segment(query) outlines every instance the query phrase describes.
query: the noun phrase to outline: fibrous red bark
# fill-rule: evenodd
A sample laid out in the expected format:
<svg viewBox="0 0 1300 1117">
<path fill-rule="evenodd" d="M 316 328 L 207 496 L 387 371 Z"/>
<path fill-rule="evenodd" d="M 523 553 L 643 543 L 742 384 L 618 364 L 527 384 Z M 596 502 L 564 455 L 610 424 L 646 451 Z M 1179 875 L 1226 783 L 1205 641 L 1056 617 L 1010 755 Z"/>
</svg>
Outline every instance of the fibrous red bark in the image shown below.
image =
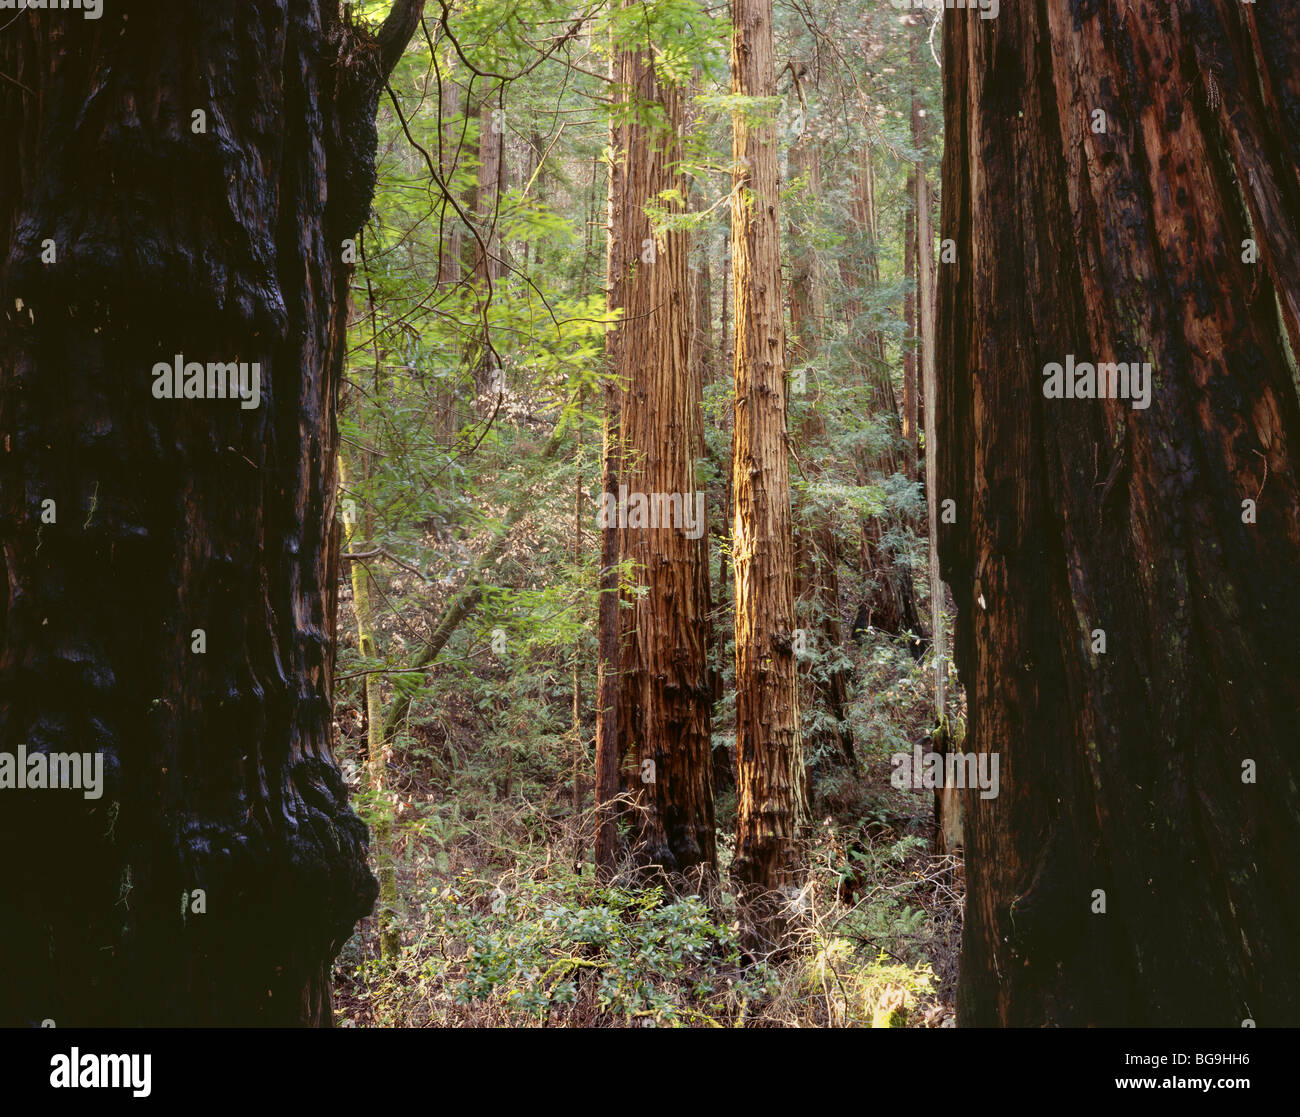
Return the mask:
<svg viewBox="0 0 1300 1117">
<path fill-rule="evenodd" d="M 1202 0 L 1190 4 L 1053 2 L 1002 6 L 996 21 L 949 11 L 944 36 L 946 133 L 942 236 L 955 243 L 956 261 L 940 264 L 939 470 L 930 497 L 955 501 L 956 524 L 938 526 L 944 569 L 959 610 L 957 656 L 971 711 L 967 749 L 1000 754 L 999 797 L 965 794 L 968 893 L 958 1015 L 967 1025 L 1300 1023 L 1300 898 L 1292 884 L 1300 840 L 1294 723 L 1300 695 L 1294 633 L 1300 629 L 1300 416 L 1292 357 L 1300 323 L 1300 13 L 1291 5 Z M 1045 397 L 1045 367 L 1068 361 L 1150 363 L 1150 400 Z"/>
</svg>

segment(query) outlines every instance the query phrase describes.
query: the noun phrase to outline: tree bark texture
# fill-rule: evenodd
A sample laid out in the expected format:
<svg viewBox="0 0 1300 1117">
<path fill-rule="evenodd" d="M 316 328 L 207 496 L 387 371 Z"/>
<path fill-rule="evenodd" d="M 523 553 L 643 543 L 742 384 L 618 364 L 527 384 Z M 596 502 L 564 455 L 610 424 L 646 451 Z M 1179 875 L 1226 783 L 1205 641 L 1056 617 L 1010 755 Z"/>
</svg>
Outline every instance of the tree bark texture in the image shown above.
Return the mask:
<svg viewBox="0 0 1300 1117">
<path fill-rule="evenodd" d="M 968 890 L 958 1014 L 964 1024 L 1294 1025 L 1300 1022 L 1300 896 L 1293 883 L 1300 842 L 1295 719 L 1300 703 L 1300 502 L 1295 453 L 1300 431 L 1294 368 L 1285 347 L 1300 337 L 1300 14 L 1294 5 L 1205 1 L 1048 3 L 1005 5 L 994 22 L 949 11 L 944 34 L 946 134 L 942 234 L 956 243 L 956 262 L 940 263 L 938 437 L 941 455 L 930 498 L 955 500 L 958 523 L 939 526 L 942 560 L 959 612 L 956 654 L 971 710 L 967 749 L 1001 756 L 998 798 L 964 797 Z M 1149 407 L 1125 399 L 1046 398 L 1044 367 L 1072 355 L 1077 362 L 1150 362 Z"/>
<path fill-rule="evenodd" d="M 735 312 L 735 424 L 733 450 L 738 822 L 733 876 L 752 893 L 795 885 L 800 874 L 799 840 L 807 814 L 806 778 L 799 722 L 798 683 L 793 645 L 795 627 L 787 433 L 785 345 L 780 248 L 777 130 L 770 105 L 751 103 L 733 118 L 734 192 L 732 206 L 732 239 Z M 771 0 L 736 0 L 733 5 L 732 92 L 750 99 L 776 96 Z"/>
<path fill-rule="evenodd" d="M 629 571 L 621 617 L 619 755 L 636 803 L 634 859 L 682 875 L 700 866 L 711 872 L 715 862 L 711 742 L 711 695 L 707 662 L 708 560 L 702 489 L 695 482 L 695 462 L 704 455 L 701 379 L 692 344 L 696 316 L 689 302 L 689 236 L 683 231 L 654 230 L 647 207 L 668 191 L 685 200 L 688 181 L 680 169 L 685 93 L 658 74 L 648 52 L 619 50 L 615 86 L 626 113 L 616 122 L 613 156 L 622 164 L 617 181 L 622 190 L 611 231 L 612 305 L 622 311 L 614 372 L 621 386 L 622 483 L 628 495 L 628 523 L 619 529 L 620 554 Z M 643 493 L 655 511 L 654 524 L 642 524 L 629 503 Z M 675 522 L 664 523 L 663 512 L 676 507 Z M 676 212 L 682 203 L 667 203 Z"/>
<path fill-rule="evenodd" d="M 0 752 L 102 753 L 105 786 L 96 800 L 74 790 L 0 790 L 0 843 L 41 852 L 11 862 L 0 901 L 0 955 L 13 964 L 0 984 L 0 1019 L 9 1024 L 54 1019 L 58 1025 L 330 1023 L 329 962 L 376 898 L 364 827 L 351 812 L 331 749 L 333 640 L 337 579 L 335 408 L 344 352 L 349 240 L 365 220 L 374 186 L 375 113 L 380 87 L 418 20 L 421 4 L 399 3 L 377 39 L 340 21 L 337 4 L 250 0 L 239 5 L 170 5 L 140 20 L 109 4 L 99 20 L 39 9 L 12 16 L 1 39 L 0 165 L 0 637 Z M 155 398 L 151 370 L 180 354 L 186 362 L 257 364 L 260 400 Z"/>
</svg>

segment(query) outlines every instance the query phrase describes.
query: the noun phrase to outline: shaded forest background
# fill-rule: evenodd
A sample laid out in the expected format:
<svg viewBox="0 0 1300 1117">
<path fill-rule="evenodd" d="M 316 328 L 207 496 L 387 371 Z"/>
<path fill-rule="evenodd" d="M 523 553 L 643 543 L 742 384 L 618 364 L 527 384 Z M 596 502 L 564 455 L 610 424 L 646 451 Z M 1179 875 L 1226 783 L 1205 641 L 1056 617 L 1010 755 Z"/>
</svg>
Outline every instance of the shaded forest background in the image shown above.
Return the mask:
<svg viewBox="0 0 1300 1117">
<path fill-rule="evenodd" d="M 727 7 L 682 0 L 619 6 L 493 0 L 455 4 L 425 23 L 392 75 L 379 111 L 378 194 L 356 248 L 341 436 L 343 565 L 336 686 L 336 748 L 358 810 L 370 826 L 381 901 L 334 963 L 336 1014 L 343 1026 L 481 1024 L 951 1024 L 963 895 L 959 819 L 937 819 L 933 792 L 891 787 L 889 757 L 929 743 L 935 725 L 960 743 L 965 711 L 932 638 L 946 611 L 930 574 L 924 468 L 923 339 L 918 336 L 919 273 L 933 275 L 941 121 L 939 12 L 823 0 L 776 5 L 777 98 L 746 104 L 729 90 Z M 649 877 L 629 854 L 604 881 L 593 863 L 602 429 L 607 388 L 607 249 L 611 128 L 632 119 L 654 130 L 664 111 L 611 82 L 611 54 L 650 47 L 657 80 L 681 95 L 680 183 L 652 200 L 643 263 L 672 243 L 689 246 L 690 367 L 702 393 L 703 433 L 694 479 L 706 496 L 710 608 L 698 619 L 707 643 L 718 872 L 691 880 Z M 735 851 L 735 664 L 731 526 L 734 322 L 731 264 L 732 119 L 739 111 L 776 124 L 786 325 L 800 719 L 808 781 L 811 873 L 781 944 L 757 952 L 745 945 L 728 869 Z M 636 594 L 634 571 L 621 568 L 625 602 Z M 386 5 L 357 4 L 358 14 L 377 20 Z"/>
</svg>

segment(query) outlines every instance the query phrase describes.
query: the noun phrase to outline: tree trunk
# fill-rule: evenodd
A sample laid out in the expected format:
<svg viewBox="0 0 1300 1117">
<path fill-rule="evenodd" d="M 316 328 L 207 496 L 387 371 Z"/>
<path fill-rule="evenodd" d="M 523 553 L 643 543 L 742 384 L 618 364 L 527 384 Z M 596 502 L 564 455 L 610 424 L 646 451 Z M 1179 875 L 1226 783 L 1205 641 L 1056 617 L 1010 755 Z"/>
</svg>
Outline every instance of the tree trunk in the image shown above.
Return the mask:
<svg viewBox="0 0 1300 1117">
<path fill-rule="evenodd" d="M 498 211 L 503 187 L 505 123 L 504 97 L 491 95 L 482 100 L 478 113 L 479 136 L 479 161 L 477 187 L 475 199 L 475 215 L 480 225 L 480 242 L 474 242 L 474 279 L 484 290 L 503 274 L 501 256 L 501 240 L 498 225 Z"/>
<path fill-rule="evenodd" d="M 779 233 L 779 192 L 776 123 L 737 112 L 733 118 L 734 191 L 732 213 L 735 314 L 735 424 L 733 449 L 738 811 L 736 855 L 731 871 L 754 904 L 764 891 L 796 885 L 800 872 L 799 840 L 807 815 L 806 780 L 799 722 L 798 683 L 793 646 L 795 625 L 786 405 L 785 339 Z M 775 97 L 772 0 L 734 0 L 731 60 L 733 94 L 750 97 Z M 756 911 L 755 929 L 764 936 L 771 912 Z"/>
<path fill-rule="evenodd" d="M 691 304 L 694 308 L 695 322 L 693 341 L 693 357 L 698 366 L 702 386 L 707 387 L 717 380 L 717 348 L 714 343 L 713 322 L 713 283 L 711 265 L 711 237 L 707 231 L 693 241 L 695 261 L 692 267 L 692 289 Z M 703 207 L 703 193 L 696 187 L 691 194 L 691 209 L 698 213 Z M 687 120 L 688 129 L 699 124 L 692 113 Z"/>
<path fill-rule="evenodd" d="M 344 355 L 349 245 L 370 207 L 378 92 L 418 21 L 422 4 L 399 2 L 376 39 L 340 21 L 337 4 L 252 1 L 238 6 L 169 6 L 140 21 L 109 5 L 98 21 L 19 15 L 0 42 L 0 185 L 0 502 L 0 752 L 101 754 L 101 798 L 73 790 L 1 791 L 0 840 L 11 851 L 40 842 L 40 857 L 14 859 L 6 871 L 0 950 L 13 964 L 0 988 L 0 1020 L 68 1025 L 330 1023 L 329 963 L 377 894 L 366 864 L 366 830 L 351 812 L 331 750 L 333 635 L 337 582 L 335 411 Z M 243 399 L 161 398 L 156 364 L 244 364 Z M 233 386 L 224 367 L 189 381 L 194 390 Z"/>
<path fill-rule="evenodd" d="M 915 175 L 915 205 L 917 232 L 917 260 L 919 357 L 926 424 L 925 465 L 927 504 L 927 537 L 931 635 L 930 644 L 934 675 L 934 720 L 930 750 L 946 758 L 955 745 L 947 716 L 948 652 L 945 617 L 946 588 L 942 580 L 938 545 L 942 500 L 931 479 L 939 475 L 938 460 L 941 434 L 936 426 L 938 383 L 936 360 L 937 324 L 935 318 L 936 285 L 932 215 L 932 192 L 923 162 L 917 164 Z M 936 853 L 949 853 L 962 844 L 963 803 L 958 788 L 941 784 L 934 791 L 934 845 Z"/>
<path fill-rule="evenodd" d="M 444 183 L 450 184 L 461 157 L 460 142 L 464 127 L 462 90 L 458 82 L 450 77 L 441 80 L 440 91 L 439 114 L 443 122 L 440 138 L 439 170 Z M 461 282 L 463 269 L 464 235 L 459 216 L 450 199 L 443 198 L 439 206 L 440 233 L 439 252 L 439 287 L 452 287 Z"/>
<path fill-rule="evenodd" d="M 486 316 L 494 294 L 495 285 L 504 273 L 499 217 L 500 203 L 504 187 L 504 148 L 506 121 L 503 93 L 496 92 L 481 99 L 478 111 L 479 141 L 477 182 L 473 212 L 478 228 L 478 237 L 471 237 L 473 258 L 472 277 L 477 295 L 476 312 L 481 321 L 472 366 L 475 388 L 482 410 L 489 414 L 495 409 L 502 385 L 494 375 L 495 358 Z"/>
<path fill-rule="evenodd" d="M 574 644 L 572 674 L 572 722 L 574 741 L 574 755 L 572 769 L 572 806 L 575 819 L 581 813 L 583 798 L 582 773 L 585 767 L 586 752 L 583 732 L 582 655 L 585 634 L 579 633 L 575 638 Z M 583 422 L 578 422 L 574 455 L 575 476 L 574 487 L 574 538 L 573 561 L 575 570 L 581 570 L 584 544 L 582 526 L 583 510 L 584 455 Z M 575 841 L 574 860 L 575 872 L 580 870 L 585 839 L 580 829 L 575 827 Z M 585 407 L 585 391 L 580 387 L 577 402 L 580 415 Z"/>
<path fill-rule="evenodd" d="M 926 465 L 931 631 L 931 648 L 934 661 L 936 721 L 941 727 L 945 721 L 947 669 L 943 606 L 944 596 L 938 553 L 938 527 L 941 510 L 939 495 L 931 482 L 938 472 L 937 461 L 940 436 L 935 424 L 937 390 L 935 298 L 936 285 L 933 240 L 931 190 L 924 169 L 920 167 L 916 176 L 916 190 L 918 309 L 921 375 L 925 400 L 926 436 L 925 459 Z"/>
<path fill-rule="evenodd" d="M 1300 838 L 1294 735 L 1300 692 L 1300 500 L 1296 463 L 1300 408 L 1285 339 L 1300 332 L 1300 14 L 1293 5 L 1207 0 L 1189 6 L 1146 3 L 1004 5 L 996 22 L 950 15 L 944 32 L 946 129 L 942 235 L 956 242 L 956 261 L 941 264 L 938 429 L 943 456 L 931 499 L 954 499 L 958 523 L 940 526 L 943 564 L 959 610 L 958 664 L 967 689 L 973 750 L 1000 755 L 1000 796 L 966 792 L 967 901 L 958 1014 L 963 1024 L 1295 1025 L 1300 1022 L 1300 900 L 1293 883 Z M 1150 362 L 1151 379 L 1116 383 L 1119 398 L 1049 398 L 1055 363 Z"/>
<path fill-rule="evenodd" d="M 905 335 L 903 350 L 903 378 L 902 433 L 906 463 L 906 474 L 909 480 L 916 481 L 918 477 L 918 406 L 916 292 L 909 287 L 904 297 L 904 313 Z M 916 276 L 916 216 L 913 208 L 909 208 L 905 218 L 904 247 L 904 276 L 906 284 L 914 284 Z M 906 191 L 909 200 L 915 199 L 915 171 L 908 175 Z"/>
<path fill-rule="evenodd" d="M 616 63 L 616 95 L 635 110 L 617 121 L 612 152 L 620 167 L 616 226 L 611 229 L 612 307 L 623 311 L 612 372 L 623 387 L 621 418 L 624 456 L 620 490 L 607 495 L 605 512 L 619 515 L 622 558 L 631 575 L 621 614 L 620 754 L 637 802 L 634 860 L 684 874 L 699 866 L 711 871 L 715 862 L 711 745 L 711 697 L 707 667 L 707 534 L 702 491 L 695 484 L 695 463 L 704 453 L 700 380 L 692 349 L 694 314 L 689 301 L 689 236 L 682 231 L 655 234 L 646 207 L 668 191 L 684 199 L 688 184 L 678 165 L 684 118 L 684 91 L 657 77 L 652 58 L 642 51 L 620 50 Z M 650 516 L 640 517 L 637 493 L 648 497 Z M 625 526 L 618 502 L 625 491 L 627 510 Z"/>
<path fill-rule="evenodd" d="M 920 37 L 917 17 L 909 17 L 909 83 L 911 87 L 911 130 L 913 147 L 922 155 L 912 166 L 907 179 L 906 190 L 909 206 L 905 219 L 904 248 L 904 280 L 911 284 L 917 279 L 917 215 L 915 207 L 918 176 L 925 175 L 925 120 L 917 90 L 920 65 Z M 918 440 L 919 418 L 918 395 L 918 343 L 917 312 L 919 293 L 909 287 L 904 299 L 905 342 L 903 349 L 903 385 L 902 430 L 907 476 L 912 481 L 918 480 Z"/>
<path fill-rule="evenodd" d="M 858 165 L 853 177 L 854 189 L 850 204 L 850 216 L 866 234 L 867 250 L 863 275 L 852 274 L 853 286 L 864 284 L 873 286 L 879 283 L 878 245 L 880 240 L 876 204 L 874 159 L 870 148 L 865 146 L 858 151 Z M 860 351 L 863 368 L 863 376 L 871 391 L 872 415 L 885 418 L 892 431 L 899 420 L 899 411 L 890 368 L 886 359 L 884 336 L 879 330 L 868 330 L 861 351 L 855 343 L 851 348 L 856 357 Z M 898 471 L 899 463 L 895 444 L 892 438 L 889 444 L 869 465 L 869 469 L 887 477 Z M 851 310 L 851 318 L 856 318 L 862 311 L 861 303 L 854 299 Z M 881 535 L 881 526 L 878 522 L 872 528 L 873 539 Z"/>
</svg>

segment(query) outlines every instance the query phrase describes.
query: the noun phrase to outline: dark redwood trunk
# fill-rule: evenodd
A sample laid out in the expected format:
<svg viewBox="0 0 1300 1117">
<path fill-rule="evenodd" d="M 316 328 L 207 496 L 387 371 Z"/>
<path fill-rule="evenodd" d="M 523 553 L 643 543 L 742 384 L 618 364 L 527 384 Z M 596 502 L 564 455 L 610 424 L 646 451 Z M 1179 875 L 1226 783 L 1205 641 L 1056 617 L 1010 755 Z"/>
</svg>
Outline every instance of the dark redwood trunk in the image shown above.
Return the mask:
<svg viewBox="0 0 1300 1117">
<path fill-rule="evenodd" d="M 171 5 L 129 22 L 118 5 L 93 22 L 74 12 L 28 12 L 9 19 L 0 49 L 0 169 L 0 306 L 0 542 L 7 595 L 0 599 L 0 751 L 103 752 L 103 798 L 86 800 L 78 790 L 0 790 L 0 845 L 35 853 L 9 861 L 0 906 L 0 1023 L 52 1020 L 58 1025 L 330 1023 L 329 962 L 374 900 L 364 827 L 351 812 L 330 745 L 337 549 L 335 404 L 343 353 L 348 273 L 342 247 L 364 220 L 373 186 L 374 114 L 379 84 L 412 30 L 419 7 L 401 3 L 378 42 L 340 25 L 335 4 L 242 3 L 239 7 Z M 237 400 L 154 399 L 152 367 L 181 353 L 189 361 L 259 363 L 260 405 L 245 410 Z M 206 111 L 206 134 L 191 131 L 194 108 Z M 42 501 L 56 501 L 55 522 L 41 522 Z M 206 652 L 193 652 L 193 629 L 205 630 Z M 193 889 L 206 893 L 206 913 L 193 912 Z"/>
<path fill-rule="evenodd" d="M 940 265 L 938 424 L 942 461 L 930 498 L 955 500 L 957 524 L 939 526 L 944 568 L 959 610 L 957 654 L 971 709 L 967 749 L 1000 753 L 999 797 L 964 796 L 968 889 L 959 1009 L 964 1024 L 1300 1024 L 1300 894 L 1293 884 L 1300 843 L 1295 721 L 1300 704 L 1300 505 L 1295 454 L 1300 415 L 1284 334 L 1297 337 L 1300 228 L 1300 15 L 1293 6 L 1208 0 L 1176 5 L 1134 2 L 1005 4 L 994 22 L 948 12 L 945 39 L 946 138 L 942 235 L 957 242 L 957 262 Z M 1151 406 L 1134 409 L 1128 400 L 1045 399 L 1043 367 L 1073 354 L 1077 360 L 1152 363 Z M 1259 242 L 1260 262 L 1243 263 L 1243 239 Z M 1258 501 L 1257 523 L 1243 522 L 1243 500 Z M 1257 765 L 1258 783 L 1242 782 L 1245 762 Z M 1107 113 L 1106 132 L 1093 131 L 1095 109 Z M 1095 913 L 1094 890 L 1105 890 L 1106 914 Z"/>
</svg>

